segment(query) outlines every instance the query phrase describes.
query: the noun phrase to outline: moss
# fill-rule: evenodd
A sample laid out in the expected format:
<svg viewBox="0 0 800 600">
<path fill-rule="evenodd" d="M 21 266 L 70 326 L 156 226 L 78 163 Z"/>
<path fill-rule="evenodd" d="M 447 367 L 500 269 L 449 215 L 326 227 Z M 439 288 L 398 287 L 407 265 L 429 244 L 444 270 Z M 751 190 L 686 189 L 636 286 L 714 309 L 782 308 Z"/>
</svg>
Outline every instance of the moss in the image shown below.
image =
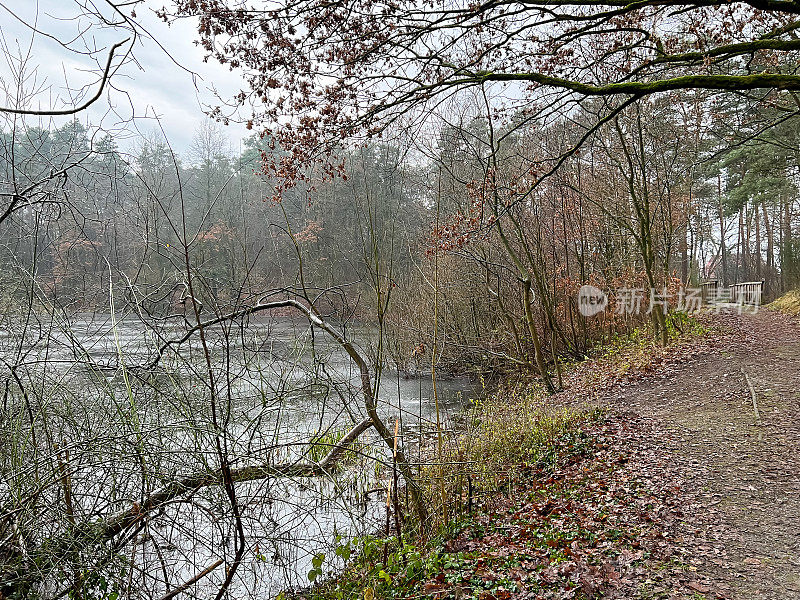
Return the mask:
<svg viewBox="0 0 800 600">
<path fill-rule="evenodd" d="M 800 315 L 800 290 L 791 290 L 771 303 L 767 305 L 767 308 L 792 315 Z"/>
</svg>

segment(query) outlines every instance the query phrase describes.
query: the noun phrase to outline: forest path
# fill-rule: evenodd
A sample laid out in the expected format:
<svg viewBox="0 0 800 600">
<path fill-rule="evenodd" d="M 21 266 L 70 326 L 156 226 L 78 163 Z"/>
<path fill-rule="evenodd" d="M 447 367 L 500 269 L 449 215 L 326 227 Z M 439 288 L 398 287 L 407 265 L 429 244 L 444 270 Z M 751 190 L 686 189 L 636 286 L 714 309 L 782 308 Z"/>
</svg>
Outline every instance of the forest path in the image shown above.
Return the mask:
<svg viewBox="0 0 800 600">
<path fill-rule="evenodd" d="M 689 551 L 691 569 L 706 583 L 697 591 L 711 598 L 716 596 L 748 599 L 800 599 L 800 322 L 764 308 L 754 315 L 721 314 L 715 318 L 726 326 L 725 342 L 706 353 L 698 354 L 664 368 L 652 377 L 615 388 L 600 398 L 600 404 L 624 412 L 631 412 L 654 423 L 662 434 L 648 442 L 672 458 L 684 477 L 683 488 L 693 493 L 701 509 L 697 519 L 706 525 L 685 532 L 684 544 Z M 759 420 L 756 415 L 745 372 L 756 391 Z"/>
</svg>

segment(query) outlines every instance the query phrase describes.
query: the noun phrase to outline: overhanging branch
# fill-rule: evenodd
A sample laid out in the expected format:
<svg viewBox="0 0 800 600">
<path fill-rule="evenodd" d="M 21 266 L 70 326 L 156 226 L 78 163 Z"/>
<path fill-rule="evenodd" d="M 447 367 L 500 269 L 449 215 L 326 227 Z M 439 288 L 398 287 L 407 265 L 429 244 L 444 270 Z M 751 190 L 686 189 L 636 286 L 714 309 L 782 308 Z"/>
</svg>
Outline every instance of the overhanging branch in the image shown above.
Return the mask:
<svg viewBox="0 0 800 600">
<path fill-rule="evenodd" d="M 602 85 L 587 84 L 577 81 L 550 76 L 535 72 L 519 73 L 477 72 L 470 76 L 448 81 L 448 85 L 458 86 L 488 82 L 529 82 L 551 87 L 564 89 L 588 96 L 630 95 L 636 97 L 640 97 L 661 92 L 692 89 L 731 91 L 762 89 L 800 90 L 800 76 L 796 75 L 765 73 L 746 75 L 688 75 L 665 79 L 659 79 L 647 82 L 621 82 Z"/>
<path fill-rule="evenodd" d="M 98 88 L 95 94 L 85 102 L 77 106 L 71 108 L 59 110 L 39 110 L 19 109 L 7 107 L 0 107 L 0 112 L 12 114 L 24 115 L 47 116 L 62 116 L 75 114 L 84 110 L 90 106 L 100 98 L 110 78 L 112 63 L 116 50 L 128 42 L 131 38 L 127 38 L 112 46 L 109 52 L 106 65 Z"/>
</svg>

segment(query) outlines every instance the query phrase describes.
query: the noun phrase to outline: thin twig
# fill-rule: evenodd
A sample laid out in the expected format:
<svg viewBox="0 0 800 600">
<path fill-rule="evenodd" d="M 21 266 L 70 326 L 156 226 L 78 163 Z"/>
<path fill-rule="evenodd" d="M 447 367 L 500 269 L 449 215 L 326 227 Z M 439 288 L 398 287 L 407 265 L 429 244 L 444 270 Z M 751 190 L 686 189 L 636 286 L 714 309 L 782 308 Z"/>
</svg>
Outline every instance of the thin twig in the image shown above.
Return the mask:
<svg viewBox="0 0 800 600">
<path fill-rule="evenodd" d="M 160 598 L 160 600 L 170 600 L 187 589 L 192 585 L 212 572 L 224 562 L 221 558 L 181 585 Z"/>
<path fill-rule="evenodd" d="M 763 427 L 763 424 L 758 407 L 757 400 L 757 395 L 755 391 L 754 387 L 747 373 L 746 373 L 742 367 L 741 371 L 744 376 L 750 391 L 757 426 Z"/>
</svg>

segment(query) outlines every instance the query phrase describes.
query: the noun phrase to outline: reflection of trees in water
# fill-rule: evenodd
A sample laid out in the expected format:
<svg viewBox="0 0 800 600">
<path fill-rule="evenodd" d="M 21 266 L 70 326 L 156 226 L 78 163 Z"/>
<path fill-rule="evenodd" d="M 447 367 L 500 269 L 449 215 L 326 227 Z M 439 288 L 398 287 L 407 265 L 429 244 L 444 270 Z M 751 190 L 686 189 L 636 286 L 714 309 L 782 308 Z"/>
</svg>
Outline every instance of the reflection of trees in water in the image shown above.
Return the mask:
<svg viewBox="0 0 800 600">
<path fill-rule="evenodd" d="M 3 413 L 4 557 L 2 576 L 6 590 L 19 589 L 61 591 L 79 583 L 86 592 L 105 578 L 122 594 L 134 589 L 153 597 L 168 592 L 164 582 L 185 582 L 220 559 L 230 560 L 235 548 L 236 518 L 224 494 L 222 473 L 213 451 L 219 431 L 214 428 L 197 344 L 188 343 L 166 356 L 157 370 L 146 371 L 138 367 L 154 354 L 160 335 L 176 336 L 181 328 L 173 326 L 148 334 L 131 313 L 119 320 L 98 314 L 72 321 L 51 310 L 49 328 L 38 327 L 42 337 L 21 343 L 26 324 L 9 315 L 3 324 L 11 334 L 3 340 L 2 357 L 10 357 L 21 348 L 28 359 L 15 370 L 20 385 L 6 391 Z M 330 557 L 335 533 L 350 536 L 374 530 L 377 506 L 364 494 L 374 483 L 373 459 L 389 460 L 376 434 L 361 435 L 369 428 L 357 379 L 353 380 L 342 350 L 287 319 L 268 319 L 241 330 L 241 324 L 221 323 L 206 333 L 213 369 L 221 377 L 217 395 L 225 400 L 225 427 L 222 434 L 248 550 L 232 587 L 233 593 L 265 594 L 275 587 L 303 583 L 311 556 L 326 550 Z M 362 442 L 341 472 L 324 439 L 343 444 L 340 433 L 354 426 Z M 418 400 L 401 398 L 400 413 L 409 424 L 421 419 L 409 410 Z M 200 589 L 212 590 L 220 585 L 222 568 L 205 575 Z M 323 452 L 310 459 L 312 440 L 323 440 Z M 397 413 L 390 404 L 381 408 L 381 414 Z"/>
<path fill-rule="evenodd" d="M 22 123 L 2 141 L 8 185 L 27 191 L 25 200 L 0 220 L 4 242 L 0 251 L 3 311 L 0 357 L 7 371 L 2 408 L 0 470 L 0 589 L 4 596 L 163 596 L 194 580 L 210 595 L 225 589 L 262 596 L 274 586 L 304 583 L 309 559 L 340 535 L 351 536 L 374 528 L 365 488 L 374 487 L 375 464 L 391 464 L 391 430 L 373 425 L 399 413 L 410 423 L 422 423 L 417 401 L 386 383 L 376 406 L 374 364 L 383 360 L 371 331 L 356 323 L 361 295 L 370 289 L 348 255 L 363 241 L 360 220 L 340 208 L 344 189 L 311 207 L 300 190 L 279 206 L 261 201 L 272 184 L 254 175 L 252 147 L 236 158 L 212 135 L 198 135 L 195 164 L 181 164 L 163 139 L 145 139 L 131 156 L 119 151 L 111 137 L 77 124 L 31 128 Z M 257 315 L 250 309 L 266 302 L 285 314 L 300 311 L 300 320 Z M 358 440 L 340 468 L 341 449 Z M 349 345 L 354 332 L 367 351 Z"/>
</svg>

